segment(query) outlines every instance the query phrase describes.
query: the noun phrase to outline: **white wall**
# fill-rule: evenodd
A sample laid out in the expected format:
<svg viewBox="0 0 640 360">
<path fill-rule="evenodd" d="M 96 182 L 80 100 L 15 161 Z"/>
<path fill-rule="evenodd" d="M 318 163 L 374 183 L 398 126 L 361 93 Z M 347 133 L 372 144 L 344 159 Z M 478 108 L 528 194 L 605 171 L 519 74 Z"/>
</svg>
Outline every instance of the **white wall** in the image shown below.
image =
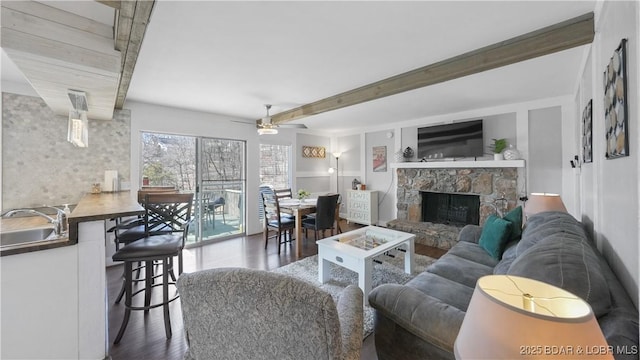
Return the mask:
<svg viewBox="0 0 640 360">
<path fill-rule="evenodd" d="M 529 180 L 528 189 L 529 193 L 534 192 L 542 192 L 562 194 L 562 172 L 557 170 L 562 169 L 562 124 L 561 109 L 558 107 L 534 110 L 529 111 L 528 135 L 530 140 L 529 145 L 529 160 L 527 164 L 527 169 L 530 174 L 534 175 Z"/>
<path fill-rule="evenodd" d="M 577 105 L 575 109 L 579 118 L 589 99 L 593 99 L 593 163 L 583 165 L 578 183 L 581 187 L 581 218 L 592 232 L 598 246 L 638 307 L 639 255 L 639 235 L 640 223 L 639 204 L 639 180 L 638 167 L 640 160 L 640 127 L 638 121 L 638 104 L 640 100 L 638 91 L 639 77 L 638 69 L 639 7 L 637 2 L 619 2 L 607 1 L 603 3 L 601 11 L 596 13 L 596 34 L 576 96 Z M 603 98 L 604 92 L 602 80 L 603 72 L 615 50 L 623 38 L 628 38 L 627 54 L 628 72 L 627 95 L 630 157 L 605 160 L 605 132 Z M 581 144 L 580 131 L 576 137 L 576 143 Z"/>
</svg>

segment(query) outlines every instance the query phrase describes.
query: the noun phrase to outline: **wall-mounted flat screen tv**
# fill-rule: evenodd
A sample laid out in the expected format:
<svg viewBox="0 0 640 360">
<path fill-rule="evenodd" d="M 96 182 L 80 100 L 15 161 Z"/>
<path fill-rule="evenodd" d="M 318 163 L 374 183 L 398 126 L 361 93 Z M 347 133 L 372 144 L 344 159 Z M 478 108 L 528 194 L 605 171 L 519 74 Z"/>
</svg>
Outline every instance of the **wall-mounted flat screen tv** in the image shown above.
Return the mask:
<svg viewBox="0 0 640 360">
<path fill-rule="evenodd" d="M 481 157 L 484 155 L 483 132 L 483 120 L 464 121 L 463 122 L 418 128 L 418 158 L 434 159 L 445 158 L 470 157 Z"/>
</svg>

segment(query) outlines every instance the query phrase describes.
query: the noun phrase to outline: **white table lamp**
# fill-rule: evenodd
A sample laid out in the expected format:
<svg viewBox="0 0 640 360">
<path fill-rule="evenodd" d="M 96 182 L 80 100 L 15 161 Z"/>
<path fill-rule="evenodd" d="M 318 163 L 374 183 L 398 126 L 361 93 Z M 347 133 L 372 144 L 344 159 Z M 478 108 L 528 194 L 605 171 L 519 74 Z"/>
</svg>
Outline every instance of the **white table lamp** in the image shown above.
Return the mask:
<svg viewBox="0 0 640 360">
<path fill-rule="evenodd" d="M 540 212 L 549 211 L 557 211 L 568 212 L 559 194 L 545 193 L 531 193 L 531 194 L 525 204 L 524 212 L 527 217 Z"/>
<path fill-rule="evenodd" d="M 455 359 L 612 359 L 613 357 L 590 306 L 582 299 L 560 288 L 535 280 L 511 275 L 491 275 L 482 277 L 478 281 L 454 346 Z"/>
</svg>

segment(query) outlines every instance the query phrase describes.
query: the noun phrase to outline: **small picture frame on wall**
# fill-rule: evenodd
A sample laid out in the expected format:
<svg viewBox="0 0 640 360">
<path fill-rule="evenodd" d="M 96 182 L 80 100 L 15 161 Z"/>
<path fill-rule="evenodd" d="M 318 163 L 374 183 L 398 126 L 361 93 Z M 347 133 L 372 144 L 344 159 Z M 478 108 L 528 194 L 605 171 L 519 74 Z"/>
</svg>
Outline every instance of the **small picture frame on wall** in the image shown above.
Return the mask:
<svg viewBox="0 0 640 360">
<path fill-rule="evenodd" d="M 387 172 L 387 157 L 386 146 L 377 146 L 373 148 L 372 156 L 373 162 L 373 172 Z"/>
<path fill-rule="evenodd" d="M 585 108 L 582 115 L 583 127 L 582 142 L 583 146 L 583 163 L 592 163 L 592 99 L 590 99 Z"/>
<path fill-rule="evenodd" d="M 326 154 L 326 151 L 324 147 L 314 146 L 302 146 L 302 157 L 307 158 L 325 158 Z"/>
<path fill-rule="evenodd" d="M 627 81 L 626 46 L 627 40 L 623 39 L 611 58 L 604 72 L 604 98 L 606 149 L 605 155 L 606 159 L 612 159 L 629 156 L 628 121 L 627 90 Z"/>
</svg>

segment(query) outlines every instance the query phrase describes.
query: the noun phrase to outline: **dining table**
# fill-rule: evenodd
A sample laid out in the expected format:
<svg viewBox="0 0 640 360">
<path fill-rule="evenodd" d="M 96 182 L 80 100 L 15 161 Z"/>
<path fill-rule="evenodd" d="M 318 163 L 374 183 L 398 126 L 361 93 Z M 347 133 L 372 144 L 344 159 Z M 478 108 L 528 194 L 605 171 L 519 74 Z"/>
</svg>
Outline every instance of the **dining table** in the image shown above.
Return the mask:
<svg viewBox="0 0 640 360">
<path fill-rule="evenodd" d="M 279 201 L 279 207 L 282 212 L 292 214 L 295 218 L 295 232 L 296 236 L 295 247 L 295 251 L 298 258 L 302 257 L 302 219 L 304 216 L 315 212 L 316 208 L 317 198 L 302 199 L 304 200 L 294 199 L 284 199 Z"/>
</svg>

